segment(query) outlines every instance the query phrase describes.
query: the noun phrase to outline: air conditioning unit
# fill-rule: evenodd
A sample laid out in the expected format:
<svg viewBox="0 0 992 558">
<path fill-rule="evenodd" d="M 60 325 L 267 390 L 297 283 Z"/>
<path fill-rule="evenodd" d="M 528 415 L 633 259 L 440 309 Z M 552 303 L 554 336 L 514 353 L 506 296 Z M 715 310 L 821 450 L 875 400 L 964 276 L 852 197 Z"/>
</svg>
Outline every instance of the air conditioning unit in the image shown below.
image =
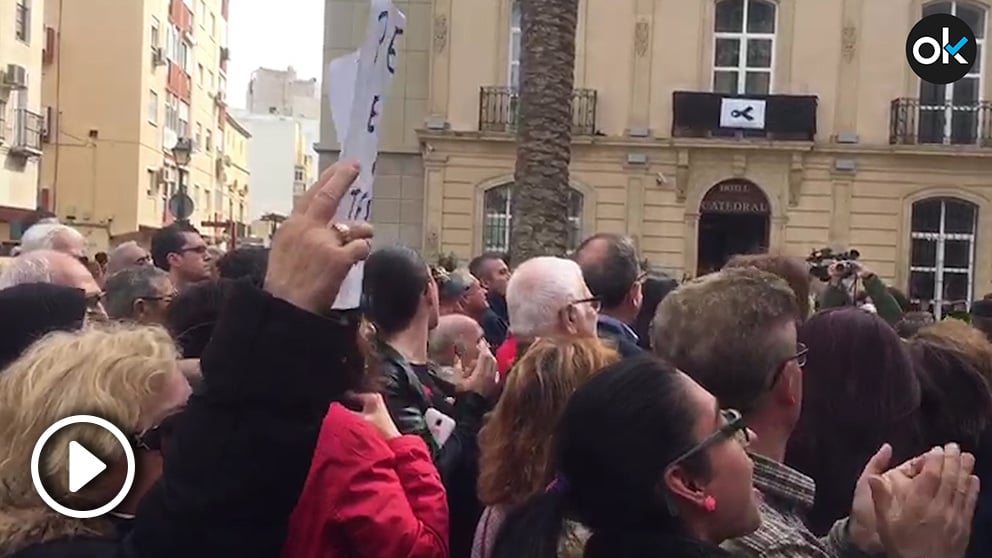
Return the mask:
<svg viewBox="0 0 992 558">
<path fill-rule="evenodd" d="M 14 64 L 8 64 L 0 82 L 1 85 L 11 89 L 26 89 L 28 84 L 28 79 L 26 67 Z"/>
<path fill-rule="evenodd" d="M 157 46 L 152 48 L 152 61 L 153 67 L 163 66 L 167 64 L 167 61 L 164 50 L 161 46 Z"/>
</svg>

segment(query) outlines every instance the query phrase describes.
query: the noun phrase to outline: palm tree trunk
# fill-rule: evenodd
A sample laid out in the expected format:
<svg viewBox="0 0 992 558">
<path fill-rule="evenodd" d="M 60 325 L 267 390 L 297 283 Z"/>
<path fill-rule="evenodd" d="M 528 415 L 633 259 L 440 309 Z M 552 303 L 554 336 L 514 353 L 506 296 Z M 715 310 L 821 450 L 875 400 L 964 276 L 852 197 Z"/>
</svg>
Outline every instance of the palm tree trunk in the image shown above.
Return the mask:
<svg viewBox="0 0 992 558">
<path fill-rule="evenodd" d="M 572 99 L 574 84 L 575 42 L 578 6 L 578 0 L 521 0 L 521 24 L 520 82 L 517 128 L 517 153 L 511 199 L 510 259 L 513 265 L 532 257 L 543 255 L 564 255 L 567 249 L 568 235 L 569 167 L 571 152 L 572 120 Z"/>
</svg>

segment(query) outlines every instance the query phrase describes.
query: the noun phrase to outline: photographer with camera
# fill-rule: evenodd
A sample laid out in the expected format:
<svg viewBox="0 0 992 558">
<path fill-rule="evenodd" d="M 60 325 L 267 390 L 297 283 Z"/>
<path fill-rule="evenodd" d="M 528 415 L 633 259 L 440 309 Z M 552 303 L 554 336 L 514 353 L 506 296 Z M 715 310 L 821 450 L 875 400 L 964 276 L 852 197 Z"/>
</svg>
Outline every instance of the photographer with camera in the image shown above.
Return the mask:
<svg viewBox="0 0 992 558">
<path fill-rule="evenodd" d="M 903 318 L 903 312 L 897 300 L 893 297 L 885 283 L 858 259 L 861 254 L 856 250 L 835 254 L 829 249 L 814 251 L 807 260 L 810 265 L 810 274 L 827 284 L 818 297 L 818 310 L 829 308 L 855 305 L 860 290 L 867 294 L 867 301 L 871 303 L 878 315 L 890 324 L 895 325 Z"/>
</svg>

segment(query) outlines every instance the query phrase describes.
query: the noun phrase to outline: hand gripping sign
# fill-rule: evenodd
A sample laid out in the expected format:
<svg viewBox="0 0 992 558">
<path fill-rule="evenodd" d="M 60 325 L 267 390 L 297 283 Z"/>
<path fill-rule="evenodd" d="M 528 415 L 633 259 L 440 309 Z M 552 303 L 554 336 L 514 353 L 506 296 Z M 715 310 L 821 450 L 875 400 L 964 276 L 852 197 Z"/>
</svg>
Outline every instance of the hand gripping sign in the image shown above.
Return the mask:
<svg viewBox="0 0 992 558">
<path fill-rule="evenodd" d="M 339 222 L 356 221 L 368 221 L 371 215 L 373 188 L 380 130 L 388 91 L 397 68 L 399 43 L 405 30 L 405 17 L 390 0 L 371 0 L 369 23 L 364 43 L 358 51 L 331 61 L 328 69 L 329 95 L 333 122 L 337 131 L 337 139 L 342 146 L 341 159 L 357 160 L 360 165 L 360 174 L 340 204 L 335 220 Z M 333 306 L 336 310 L 358 307 L 360 302 L 363 265 L 360 261 L 349 273 Z"/>
</svg>

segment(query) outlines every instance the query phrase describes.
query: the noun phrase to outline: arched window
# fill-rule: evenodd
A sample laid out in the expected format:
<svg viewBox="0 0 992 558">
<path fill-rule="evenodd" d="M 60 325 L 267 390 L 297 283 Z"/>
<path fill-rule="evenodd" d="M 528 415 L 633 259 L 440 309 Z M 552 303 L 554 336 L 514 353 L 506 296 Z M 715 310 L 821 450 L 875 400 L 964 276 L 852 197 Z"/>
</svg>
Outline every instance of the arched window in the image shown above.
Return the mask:
<svg viewBox="0 0 992 558">
<path fill-rule="evenodd" d="M 713 92 L 727 94 L 769 94 L 772 82 L 777 11 L 775 3 L 765 0 L 717 0 L 714 33 Z"/>
<path fill-rule="evenodd" d="M 507 252 L 509 247 L 511 212 L 510 207 L 510 184 L 492 187 L 484 193 L 483 251 Z M 568 206 L 568 217 L 570 225 L 567 247 L 569 251 L 576 249 L 582 239 L 581 218 L 583 207 L 583 195 L 575 189 L 570 189 L 570 196 Z"/>
<path fill-rule="evenodd" d="M 932 84 L 921 80 L 919 98 L 919 143 L 936 144 L 974 144 L 978 142 L 983 126 L 982 119 L 987 117 L 980 108 L 984 89 L 982 74 L 984 69 L 984 41 L 986 30 L 986 11 L 976 4 L 960 1 L 937 1 L 924 5 L 923 17 L 940 13 L 954 15 L 967 23 L 975 34 L 977 47 L 977 58 L 969 74 L 957 81 L 944 85 Z"/>
<path fill-rule="evenodd" d="M 969 309 L 973 294 L 978 209 L 975 204 L 955 198 L 929 198 L 914 203 L 912 209 L 911 251 L 909 297 L 923 309 L 931 311 L 938 319 L 952 311 Z"/>
<path fill-rule="evenodd" d="M 521 44 L 521 10 L 519 1 L 514 0 L 512 3 L 510 26 L 510 33 L 508 77 L 508 86 L 515 88 L 519 86 L 519 71 Z"/>
</svg>

